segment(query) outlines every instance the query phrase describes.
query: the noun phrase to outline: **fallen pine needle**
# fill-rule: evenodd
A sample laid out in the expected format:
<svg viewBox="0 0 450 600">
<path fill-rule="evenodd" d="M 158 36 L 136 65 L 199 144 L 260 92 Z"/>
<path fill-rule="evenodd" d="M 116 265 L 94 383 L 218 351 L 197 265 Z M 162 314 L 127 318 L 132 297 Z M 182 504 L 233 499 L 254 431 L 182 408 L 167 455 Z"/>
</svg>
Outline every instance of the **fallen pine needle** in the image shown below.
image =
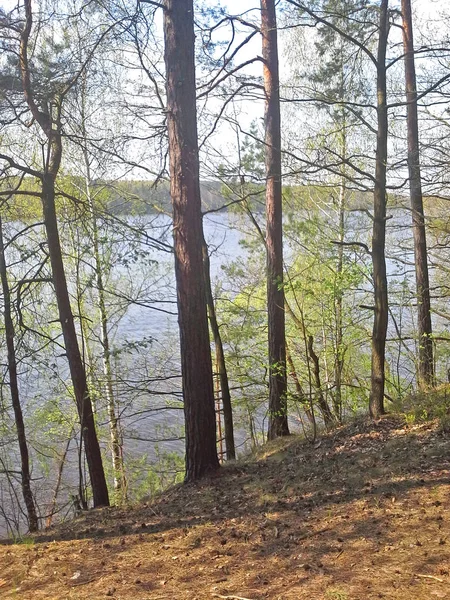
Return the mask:
<svg viewBox="0 0 450 600">
<path fill-rule="evenodd" d="M 444 583 L 444 580 L 437 577 L 431 575 L 417 574 L 416 573 L 416 577 L 421 578 L 423 578 L 435 580 L 441 583 Z"/>
</svg>

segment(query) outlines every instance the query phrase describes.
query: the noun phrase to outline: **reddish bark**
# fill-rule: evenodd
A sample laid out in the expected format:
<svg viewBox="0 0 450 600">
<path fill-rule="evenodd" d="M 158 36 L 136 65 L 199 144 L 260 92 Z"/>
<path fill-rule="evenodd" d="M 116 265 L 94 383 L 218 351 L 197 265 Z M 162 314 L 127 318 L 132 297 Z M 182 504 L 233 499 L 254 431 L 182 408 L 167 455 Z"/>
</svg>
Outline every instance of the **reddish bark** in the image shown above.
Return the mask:
<svg viewBox="0 0 450 600">
<path fill-rule="evenodd" d="M 415 261 L 418 335 L 419 342 L 418 355 L 418 380 L 419 386 L 428 386 L 434 384 L 434 373 L 432 327 L 431 313 L 426 233 L 421 178 L 416 77 L 414 51 L 413 30 L 410 0 L 402 0 L 403 41 L 405 58 L 405 74 L 407 109 L 408 164 L 410 187 L 410 199 L 412 215 Z"/>
<path fill-rule="evenodd" d="M 164 0 L 164 25 L 168 132 L 169 140 L 170 167 L 176 278 L 186 436 L 186 480 L 191 481 L 219 468 L 216 445 L 216 430 L 212 367 L 207 315 L 205 285 L 203 274 L 202 242 L 203 238 L 199 176 L 199 162 L 197 128 L 193 12 L 193 0 Z"/>
<path fill-rule="evenodd" d="M 287 392 L 284 297 L 283 278 L 282 192 L 281 155 L 281 127 L 276 13 L 274 0 L 261 0 L 261 17 L 262 51 L 264 66 L 264 86 L 266 102 L 265 111 L 265 151 L 266 173 L 266 231 L 267 277 L 268 341 L 269 375 L 269 423 L 268 438 L 272 439 L 289 434 L 287 414 Z"/>
</svg>

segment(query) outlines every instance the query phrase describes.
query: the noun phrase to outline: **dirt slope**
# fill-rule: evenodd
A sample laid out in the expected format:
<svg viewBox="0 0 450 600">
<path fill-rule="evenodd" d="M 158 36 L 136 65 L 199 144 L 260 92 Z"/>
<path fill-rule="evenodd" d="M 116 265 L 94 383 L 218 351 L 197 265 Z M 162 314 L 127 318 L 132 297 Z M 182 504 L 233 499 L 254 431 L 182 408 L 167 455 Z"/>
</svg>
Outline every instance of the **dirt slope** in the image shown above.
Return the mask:
<svg viewBox="0 0 450 600">
<path fill-rule="evenodd" d="M 125 510 L 114 509 L 96 510 L 49 532 L 32 543 L 17 545 L 0 545 L 0 598 L 17 600 L 110 599 L 123 600 L 189 600 L 219 598 L 316 600 L 413 599 L 450 598 L 450 436 L 439 432 L 432 423 L 405 429 L 401 420 L 390 417 L 374 423 L 356 422 L 325 436 L 312 446 L 294 437 L 269 444 L 258 458 L 223 468 L 219 476 L 201 484 L 176 487 L 152 505 Z"/>
</svg>

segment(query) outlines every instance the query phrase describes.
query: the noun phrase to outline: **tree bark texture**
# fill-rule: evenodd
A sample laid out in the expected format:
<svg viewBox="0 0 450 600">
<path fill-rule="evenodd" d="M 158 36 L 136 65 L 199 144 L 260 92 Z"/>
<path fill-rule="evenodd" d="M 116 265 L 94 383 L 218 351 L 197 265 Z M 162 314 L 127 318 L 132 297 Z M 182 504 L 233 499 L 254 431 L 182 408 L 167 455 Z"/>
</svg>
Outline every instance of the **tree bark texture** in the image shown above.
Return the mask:
<svg viewBox="0 0 450 600">
<path fill-rule="evenodd" d="M 31 487 L 31 479 L 28 447 L 19 391 L 17 371 L 17 363 L 15 347 L 15 335 L 14 326 L 12 318 L 11 297 L 7 273 L 1 216 L 0 217 L 0 275 L 3 294 L 5 335 L 6 339 L 9 381 L 9 385 L 16 426 L 17 436 L 21 461 L 21 482 L 22 492 L 27 512 L 28 524 L 30 532 L 34 532 L 38 530 L 39 524 L 32 492 Z"/>
<path fill-rule="evenodd" d="M 211 354 L 208 326 L 202 251 L 203 236 L 199 176 L 199 163 L 197 130 L 193 11 L 193 0 L 164 0 L 164 26 L 167 108 L 173 224 L 178 313 L 186 435 L 186 481 L 195 480 L 219 468 L 216 444 L 215 410 Z"/>
<path fill-rule="evenodd" d="M 287 386 L 285 332 L 285 315 L 283 277 L 282 203 L 281 148 L 281 127 L 276 13 L 274 0 L 261 0 L 261 17 L 262 51 L 264 67 L 265 113 L 265 151 L 266 173 L 266 229 L 268 341 L 269 375 L 269 419 L 268 440 L 289 434 L 287 414 Z"/>
<path fill-rule="evenodd" d="M 93 414 L 91 401 L 88 391 L 86 375 L 80 352 L 65 274 L 55 206 L 55 182 L 61 162 L 62 155 L 61 118 L 61 99 L 54 97 L 54 115 L 45 112 L 37 105 L 32 86 L 30 68 L 28 60 L 28 46 L 33 20 L 31 0 L 24 0 L 26 20 L 21 34 L 20 53 L 19 60 L 25 99 L 32 115 L 41 128 L 47 139 L 48 148 L 43 172 L 41 177 L 43 210 L 53 281 L 65 346 L 81 427 L 92 490 L 94 506 L 109 506 L 109 498 L 100 449 Z"/>
<path fill-rule="evenodd" d="M 373 232 L 372 241 L 372 258 L 374 293 L 374 316 L 372 344 L 371 389 L 369 407 L 371 416 L 377 418 L 384 413 L 385 369 L 385 352 L 388 318 L 388 295 L 385 250 L 386 226 L 386 205 L 387 199 L 386 188 L 388 124 L 386 79 L 386 53 L 388 33 L 388 0 L 382 0 L 380 6 L 380 19 L 377 64 L 377 139 L 374 196 Z"/>
<path fill-rule="evenodd" d="M 401 6 L 402 10 L 403 37 L 407 110 L 408 165 L 410 188 L 410 200 L 412 216 L 415 262 L 418 335 L 419 344 L 418 353 L 418 383 L 420 387 L 434 385 L 434 369 L 431 313 L 426 233 L 421 178 L 417 94 L 412 17 L 410 0 L 402 0 Z"/>
<path fill-rule="evenodd" d="M 226 365 L 224 350 L 215 308 L 215 304 L 212 292 L 210 273 L 210 263 L 207 244 L 203 240 L 203 259 L 207 304 L 209 321 L 215 347 L 216 361 L 219 379 L 224 421 L 226 456 L 227 460 L 232 460 L 236 459 L 233 418 L 230 390 Z"/>
</svg>

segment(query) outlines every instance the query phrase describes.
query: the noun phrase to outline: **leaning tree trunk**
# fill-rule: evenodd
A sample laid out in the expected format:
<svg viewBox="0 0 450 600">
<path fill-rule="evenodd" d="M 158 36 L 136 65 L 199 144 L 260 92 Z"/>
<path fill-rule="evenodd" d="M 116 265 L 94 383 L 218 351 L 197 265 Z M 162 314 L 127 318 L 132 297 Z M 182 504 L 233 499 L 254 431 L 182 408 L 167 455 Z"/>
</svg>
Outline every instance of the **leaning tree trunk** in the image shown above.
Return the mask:
<svg viewBox="0 0 450 600">
<path fill-rule="evenodd" d="M 386 54 L 388 31 L 388 0 L 382 0 L 380 7 L 380 20 L 377 65 L 377 135 L 373 225 L 372 256 L 374 291 L 374 317 L 372 343 L 371 391 L 369 404 L 370 414 L 375 418 L 384 413 L 385 369 L 385 350 L 388 320 L 388 295 L 385 250 L 386 226 L 386 204 L 387 200 L 386 187 L 388 123 L 386 79 Z"/>
<path fill-rule="evenodd" d="M 31 113 L 46 137 L 48 146 L 41 180 L 42 186 L 42 200 L 45 226 L 54 287 L 65 346 L 81 427 L 81 431 L 85 446 L 86 456 L 92 489 L 94 506 L 109 506 L 109 498 L 102 460 L 87 383 L 86 375 L 80 352 L 65 274 L 58 228 L 55 203 L 55 182 L 61 162 L 62 154 L 61 119 L 61 99 L 56 96 L 53 100 L 54 115 L 40 110 L 32 87 L 28 57 L 28 48 L 33 19 L 31 0 L 24 0 L 26 20 L 21 33 L 20 53 L 19 60 L 24 96 Z"/>
<path fill-rule="evenodd" d="M 226 456 L 227 460 L 232 460 L 236 459 L 234 435 L 233 416 L 230 391 L 222 339 L 216 313 L 214 300 L 212 290 L 210 272 L 210 263 L 207 244 L 203 240 L 203 261 L 205 281 L 205 286 L 208 314 L 210 326 L 214 341 L 218 374 L 219 380 L 224 419 L 225 436 Z"/>
<path fill-rule="evenodd" d="M 314 339 L 312 335 L 309 335 L 307 344 L 308 348 L 309 356 L 312 362 L 314 379 L 314 386 L 316 390 L 317 401 L 326 427 L 327 429 L 331 428 L 334 422 L 333 415 L 323 394 L 322 386 L 320 376 L 320 366 L 319 359 L 314 350 L 313 345 Z"/>
<path fill-rule="evenodd" d="M 419 345 L 418 352 L 418 382 L 420 387 L 434 385 L 434 371 L 432 329 L 427 249 L 426 233 L 421 180 L 417 95 L 411 4 L 410 0 L 402 0 L 402 12 L 403 34 L 407 112 L 408 166 L 410 185 L 410 200 L 412 216 L 415 261 L 418 334 Z"/>
<path fill-rule="evenodd" d="M 32 492 L 31 487 L 31 479 L 28 448 L 19 392 L 17 372 L 17 364 L 14 339 L 15 335 L 11 311 L 11 301 L 10 290 L 8 281 L 3 238 L 2 221 L 0 215 L 0 275 L 3 294 L 4 314 L 4 322 L 6 338 L 9 382 L 11 397 L 15 420 L 19 448 L 21 460 L 21 482 L 22 492 L 27 512 L 28 524 L 30 532 L 34 532 L 38 530 L 39 524 Z"/>
<path fill-rule="evenodd" d="M 287 414 L 287 391 L 284 294 L 283 281 L 282 201 L 281 156 L 281 130 L 276 15 L 274 0 L 261 0 L 261 17 L 262 51 L 264 63 L 264 86 L 266 103 L 265 110 L 265 151 L 266 173 L 266 236 L 267 282 L 268 338 L 269 377 L 269 419 L 268 440 L 289 434 Z"/>
<path fill-rule="evenodd" d="M 62 257 L 55 207 L 55 199 L 54 178 L 50 172 L 44 175 L 43 188 L 44 221 L 47 235 L 48 247 L 59 314 L 59 319 L 61 323 L 68 362 L 81 426 L 92 490 L 94 506 L 109 506 L 109 501 L 108 491 L 102 462 L 102 458 L 96 430 L 91 401 L 88 390 L 86 375 L 80 352 L 67 285 Z"/>
<path fill-rule="evenodd" d="M 206 474 L 219 468 L 216 444 L 215 408 L 211 357 L 206 304 L 205 283 L 203 275 L 202 241 L 203 237 L 199 176 L 198 138 L 197 133 L 193 6 L 193 0 L 164 0 L 164 26 L 167 108 L 174 243 L 177 295 L 186 437 L 186 481 L 196 480 Z"/>
</svg>

